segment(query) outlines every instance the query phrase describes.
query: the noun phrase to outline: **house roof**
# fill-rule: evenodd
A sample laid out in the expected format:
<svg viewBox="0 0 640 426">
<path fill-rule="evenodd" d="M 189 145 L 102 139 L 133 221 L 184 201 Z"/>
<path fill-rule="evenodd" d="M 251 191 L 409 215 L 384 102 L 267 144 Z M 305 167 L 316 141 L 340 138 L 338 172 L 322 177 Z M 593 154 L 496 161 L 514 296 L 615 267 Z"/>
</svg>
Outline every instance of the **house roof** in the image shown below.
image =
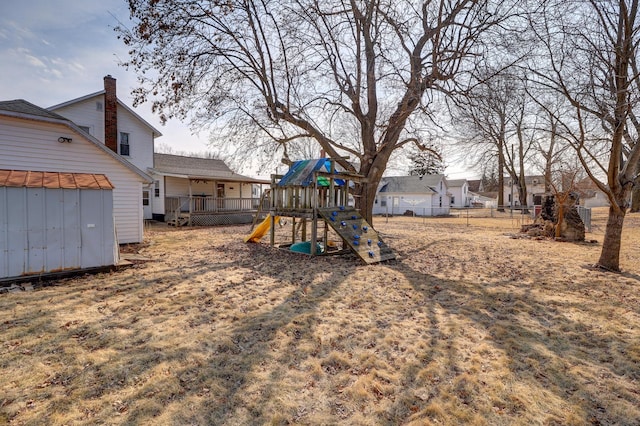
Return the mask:
<svg viewBox="0 0 640 426">
<path fill-rule="evenodd" d="M 58 109 L 78 103 L 96 97 L 100 96 L 104 96 L 106 90 L 102 90 L 97 92 L 93 93 L 80 97 L 58 104 L 48 107 L 47 110 L 54 110 Z M 154 137 L 159 137 L 163 134 L 158 130 L 136 113 L 133 109 L 129 107 L 118 98 L 117 99 L 118 105 L 125 109 L 141 122 L 153 132 Z"/>
<path fill-rule="evenodd" d="M 471 194 L 477 197 L 482 201 L 495 201 L 497 198 L 498 193 L 496 192 L 474 192 L 470 191 L 470 195 Z"/>
<path fill-rule="evenodd" d="M 103 174 L 73 173 L 32 171 L 12 170 L 4 170 L 0 169 L 0 187 L 17 187 L 38 188 L 61 189 L 113 189 L 114 187 L 107 177 Z"/>
<path fill-rule="evenodd" d="M 73 122 L 55 113 L 22 99 L 6 101 L 0 101 L 0 116 L 4 116 L 28 120 L 32 120 L 56 124 L 60 124 L 66 126 L 76 133 L 84 138 L 108 155 L 113 158 L 140 177 L 145 183 L 151 183 L 153 180 L 145 173 L 123 158 L 92 136 L 88 134 L 81 129 Z"/>
<path fill-rule="evenodd" d="M 479 179 L 477 180 L 468 180 L 468 187 L 470 192 L 478 192 L 481 184 L 481 180 Z"/>
<path fill-rule="evenodd" d="M 205 179 L 254 183 L 270 183 L 270 181 L 253 178 L 241 175 L 234 172 L 221 160 L 217 159 L 191 157 L 167 154 L 154 153 L 154 166 L 151 171 L 156 174 L 186 178 L 195 179 Z"/>
<path fill-rule="evenodd" d="M 14 99 L 16 100 L 0 101 L 0 110 L 2 111 L 33 116 L 37 116 L 57 120 L 68 121 L 65 117 L 37 106 L 23 99 Z"/>
<path fill-rule="evenodd" d="M 545 179 L 544 175 L 526 175 L 525 178 L 525 183 L 526 185 L 539 184 L 543 184 L 545 183 Z M 505 186 L 510 186 L 512 181 L 510 177 L 504 181 Z"/>
<path fill-rule="evenodd" d="M 422 176 L 408 176 L 386 177 L 382 178 L 380 192 L 395 193 L 434 193 L 438 192 L 434 188 L 443 180 L 444 176 L 442 175 L 426 175 Z"/>
<path fill-rule="evenodd" d="M 461 187 L 467 182 L 469 182 L 465 179 L 454 179 L 456 180 L 450 179 L 446 179 L 447 184 L 449 188 L 454 187 Z"/>
</svg>

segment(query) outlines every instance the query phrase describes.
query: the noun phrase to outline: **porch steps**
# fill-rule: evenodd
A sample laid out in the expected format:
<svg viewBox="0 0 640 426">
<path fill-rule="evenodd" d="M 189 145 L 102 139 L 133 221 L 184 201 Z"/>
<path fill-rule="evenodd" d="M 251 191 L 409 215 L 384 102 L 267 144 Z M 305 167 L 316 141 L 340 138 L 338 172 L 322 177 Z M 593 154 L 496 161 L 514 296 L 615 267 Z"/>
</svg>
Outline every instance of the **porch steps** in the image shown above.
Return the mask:
<svg viewBox="0 0 640 426">
<path fill-rule="evenodd" d="M 331 228 L 342 237 L 342 238 L 349 246 L 362 260 L 368 264 L 394 259 L 397 258 L 395 254 L 382 240 L 377 232 L 360 214 L 356 209 L 347 209 L 341 210 L 336 207 L 332 208 L 324 208 L 318 209 L 318 213 Z"/>
<path fill-rule="evenodd" d="M 177 227 L 186 226 L 189 222 L 189 218 L 188 216 L 180 215 L 177 219 L 173 219 L 167 222 L 167 225 Z"/>
</svg>

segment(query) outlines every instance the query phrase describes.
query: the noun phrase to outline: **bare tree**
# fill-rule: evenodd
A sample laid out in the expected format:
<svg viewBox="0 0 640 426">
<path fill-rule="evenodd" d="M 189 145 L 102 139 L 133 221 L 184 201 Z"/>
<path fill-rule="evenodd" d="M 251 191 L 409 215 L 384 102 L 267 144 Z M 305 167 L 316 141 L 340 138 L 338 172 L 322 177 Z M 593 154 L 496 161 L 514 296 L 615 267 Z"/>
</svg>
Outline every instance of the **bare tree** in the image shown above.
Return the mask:
<svg viewBox="0 0 640 426">
<path fill-rule="evenodd" d="M 498 194 L 498 209 L 504 212 L 504 176 L 506 171 L 518 190 L 520 200 L 527 200 L 527 193 L 525 179 L 525 163 L 533 141 L 528 123 L 529 115 L 526 93 L 523 88 L 523 80 L 506 72 L 485 71 L 480 81 L 463 97 L 457 98 L 454 120 L 461 125 L 461 132 L 466 135 L 459 139 L 462 144 L 473 149 L 475 153 L 484 165 L 488 157 L 494 156 L 497 162 Z M 514 146 L 518 147 L 516 153 Z"/>
<path fill-rule="evenodd" d="M 544 110 L 542 108 L 539 115 L 540 119 L 536 127 L 536 135 L 534 143 L 535 154 L 532 159 L 533 163 L 538 165 L 543 172 L 545 183 L 545 192 L 550 193 L 553 191 L 552 182 L 552 174 L 555 166 L 561 164 L 570 146 L 562 141 L 564 140 L 559 135 L 559 124 L 558 119 L 554 115 L 557 110 L 552 107 L 548 102 Z M 551 114 L 547 111 L 555 111 Z"/>
<path fill-rule="evenodd" d="M 418 2 L 407 0 L 287 0 L 212 0 L 208 1 L 186 0 L 128 0 L 134 27 L 129 30 L 122 25 L 116 29 L 130 50 L 130 59 L 124 64 L 138 72 L 140 87 L 133 91 L 137 102 L 152 101 L 154 109 L 163 119 L 193 117 L 195 125 L 213 123 L 231 132 L 223 134 L 222 143 L 233 143 L 236 154 L 268 155 L 277 151 L 286 156 L 286 147 L 311 141 L 317 144 L 345 170 L 367 176 L 368 183 L 355 188 L 356 202 L 365 217 L 370 218 L 377 185 L 394 150 L 406 145 L 424 146 L 419 129 L 431 112 L 431 103 L 436 93 L 452 94 L 456 84 L 486 51 L 482 36 L 504 17 L 500 2 L 465 0 L 430 0 Z M 243 132 L 248 127 L 259 130 L 259 134 Z"/>
<path fill-rule="evenodd" d="M 638 109 L 640 78 L 635 66 L 637 60 L 640 35 L 637 20 L 638 0 L 619 0 L 607 2 L 591 0 L 584 2 L 546 2 L 531 22 L 542 48 L 541 55 L 536 58 L 530 69 L 538 84 L 538 90 L 559 93 L 565 98 L 567 110 L 571 110 L 571 118 L 558 114 L 550 109 L 545 110 L 557 120 L 562 129 L 563 138 L 574 148 L 580 162 L 591 179 L 608 197 L 610 205 L 606 230 L 598 265 L 604 269 L 618 271 L 619 266 L 622 228 L 640 157 L 640 146 L 637 142 L 636 117 Z"/>
</svg>

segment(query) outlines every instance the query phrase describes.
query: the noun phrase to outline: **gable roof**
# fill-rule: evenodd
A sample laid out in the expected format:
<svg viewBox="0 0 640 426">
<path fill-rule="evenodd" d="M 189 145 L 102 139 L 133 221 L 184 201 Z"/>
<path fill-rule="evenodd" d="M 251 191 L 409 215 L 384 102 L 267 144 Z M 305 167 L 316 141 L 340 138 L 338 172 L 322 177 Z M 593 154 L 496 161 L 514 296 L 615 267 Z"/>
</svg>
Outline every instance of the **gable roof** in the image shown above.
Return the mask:
<svg viewBox="0 0 640 426">
<path fill-rule="evenodd" d="M 18 187 L 37 188 L 60 189 L 112 189 L 115 187 L 104 174 L 74 173 L 52 172 L 13 170 L 4 170 L 0 169 L 0 187 Z"/>
<path fill-rule="evenodd" d="M 475 180 L 468 180 L 468 188 L 470 192 L 477 192 L 480 190 L 481 182 L 483 182 L 479 179 Z"/>
<path fill-rule="evenodd" d="M 543 175 L 525 175 L 525 185 L 544 185 L 545 181 L 545 176 Z M 505 177 L 504 184 L 506 186 L 510 186 L 513 179 L 510 177 L 506 178 Z"/>
<path fill-rule="evenodd" d="M 379 192 L 396 193 L 435 193 L 437 192 L 435 188 L 444 179 L 444 175 L 425 175 L 423 176 L 408 176 L 386 177 L 382 178 Z"/>
<path fill-rule="evenodd" d="M 110 156 L 140 177 L 145 182 L 150 184 L 153 180 L 148 175 L 123 158 L 92 136 L 88 134 L 81 129 L 73 122 L 55 113 L 22 99 L 6 101 L 0 102 L 0 116 L 4 116 L 16 118 L 64 125 L 94 145 L 103 152 Z"/>
<path fill-rule="evenodd" d="M 89 99 L 100 96 L 104 96 L 106 90 L 103 90 L 93 93 L 80 97 L 58 104 L 48 107 L 47 110 L 51 111 L 72 105 L 78 103 L 82 102 Z M 126 110 L 153 132 L 153 137 L 159 137 L 163 134 L 158 130 L 136 113 L 133 109 L 129 107 L 118 98 L 117 99 L 117 104 Z"/>
<path fill-rule="evenodd" d="M 154 153 L 154 165 L 152 172 L 163 175 L 194 179 L 203 179 L 237 181 L 251 183 L 270 183 L 270 181 L 252 178 L 238 174 L 232 171 L 222 160 L 216 159 L 183 156 L 177 155 Z"/>
<path fill-rule="evenodd" d="M 6 113 L 14 113 L 18 117 L 23 115 L 30 116 L 35 116 L 52 119 L 53 120 L 69 121 L 65 117 L 37 106 L 23 99 L 14 99 L 16 100 L 0 101 L 0 111 L 6 112 L 5 115 L 11 115 Z"/>
<path fill-rule="evenodd" d="M 451 188 L 452 187 L 462 187 L 465 183 L 469 182 L 465 179 L 446 179 L 447 186 Z"/>
</svg>

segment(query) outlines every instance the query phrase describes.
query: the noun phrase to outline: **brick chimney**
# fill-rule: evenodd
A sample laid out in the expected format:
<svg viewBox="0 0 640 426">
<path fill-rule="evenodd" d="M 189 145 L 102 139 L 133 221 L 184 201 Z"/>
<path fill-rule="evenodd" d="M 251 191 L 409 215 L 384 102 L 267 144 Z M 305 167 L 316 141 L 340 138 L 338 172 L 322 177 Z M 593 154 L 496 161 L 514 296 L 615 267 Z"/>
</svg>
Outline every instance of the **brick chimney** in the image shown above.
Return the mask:
<svg viewBox="0 0 640 426">
<path fill-rule="evenodd" d="M 117 107 L 116 84 L 116 79 L 110 75 L 104 76 L 104 88 L 105 92 L 104 97 L 104 131 L 105 129 L 104 141 L 105 145 L 113 151 L 117 153 L 118 149 L 117 145 L 118 141 L 117 120 Z"/>
</svg>

